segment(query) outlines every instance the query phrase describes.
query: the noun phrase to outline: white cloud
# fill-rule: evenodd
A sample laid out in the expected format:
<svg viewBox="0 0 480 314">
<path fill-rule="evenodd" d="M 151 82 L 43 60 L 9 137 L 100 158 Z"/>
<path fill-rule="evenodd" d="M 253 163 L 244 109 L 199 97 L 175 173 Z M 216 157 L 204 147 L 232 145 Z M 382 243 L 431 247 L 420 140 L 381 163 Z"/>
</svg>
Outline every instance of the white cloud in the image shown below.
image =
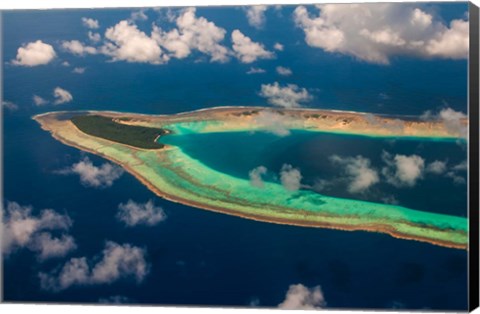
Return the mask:
<svg viewBox="0 0 480 314">
<path fill-rule="evenodd" d="M 38 252 L 38 256 L 40 260 L 44 260 L 56 257 L 64 257 L 70 252 L 76 249 L 77 246 L 73 237 L 68 235 L 63 235 L 59 238 L 54 238 L 50 233 L 44 232 L 39 234 L 34 239 L 30 247 L 34 251 Z"/>
<path fill-rule="evenodd" d="M 459 172 L 464 172 L 468 170 L 468 164 L 466 160 L 454 166 L 446 173 L 446 177 L 451 178 L 455 184 L 466 184 L 466 179 L 464 175 L 460 175 Z"/>
<path fill-rule="evenodd" d="M 97 53 L 97 49 L 95 47 L 89 46 L 84 45 L 84 44 L 77 40 L 72 40 L 70 41 L 63 41 L 61 45 L 62 48 L 66 51 L 72 54 L 80 56 L 84 56 L 88 54 L 95 54 Z"/>
<path fill-rule="evenodd" d="M 260 96 L 267 98 L 268 102 L 273 105 L 286 108 L 293 108 L 300 107 L 300 103 L 310 101 L 312 97 L 305 88 L 300 88 L 294 84 L 289 84 L 284 87 L 280 86 L 278 82 L 271 84 L 262 84 L 261 89 Z"/>
<path fill-rule="evenodd" d="M 444 123 L 447 129 L 452 132 L 458 134 L 463 137 L 466 137 L 468 133 L 468 126 L 466 122 L 467 117 L 464 113 L 454 110 L 450 108 L 446 108 L 440 111 L 439 116 Z"/>
<path fill-rule="evenodd" d="M 368 4 L 333 4 L 317 5 L 318 13 L 314 16 L 310 14 L 304 6 L 297 7 L 294 12 L 294 19 L 298 27 L 302 28 L 305 33 L 305 40 L 308 45 L 322 49 L 328 52 L 337 52 L 355 57 L 364 61 L 382 64 L 388 64 L 392 56 L 401 55 L 417 56 L 427 58 L 437 57 L 441 58 L 462 59 L 467 58 L 469 37 L 468 28 L 468 21 L 460 20 L 453 20 L 448 28 L 440 19 L 435 19 L 433 15 L 422 10 L 415 4 L 380 3 Z"/>
<path fill-rule="evenodd" d="M 177 27 L 167 32 L 162 30 L 160 27 L 154 25 L 153 29 L 152 36 L 162 47 L 170 52 L 170 56 L 180 59 L 184 58 L 190 55 L 193 49 L 210 56 L 210 62 L 227 62 L 229 52 L 227 48 L 219 44 L 224 38 L 226 33 L 225 29 L 218 27 L 212 22 L 203 17 L 196 17 L 196 8 L 186 8 L 175 20 Z M 174 19 L 173 15 L 171 18 Z"/>
<path fill-rule="evenodd" d="M 436 161 L 429 163 L 425 169 L 427 173 L 432 173 L 438 175 L 443 175 L 448 178 L 452 179 L 453 183 L 458 185 L 461 184 L 466 184 L 466 178 L 462 175 L 458 173 L 466 170 L 467 163 L 465 161 L 451 167 L 448 167 L 446 161 L 434 160 Z"/>
<path fill-rule="evenodd" d="M 466 160 L 458 164 L 453 167 L 453 170 L 458 171 L 464 171 L 468 170 L 468 164 Z"/>
<path fill-rule="evenodd" d="M 11 111 L 15 111 L 19 109 L 18 105 L 10 101 L 2 101 L 2 106 L 7 109 Z"/>
<path fill-rule="evenodd" d="M 461 184 L 466 184 L 466 180 L 463 176 L 459 175 L 454 171 L 450 171 L 446 173 L 446 177 L 451 178 L 454 184 L 460 185 Z"/>
<path fill-rule="evenodd" d="M 416 184 L 417 180 L 422 179 L 425 165 L 424 159 L 417 155 L 413 155 L 407 156 L 398 154 L 394 156 L 384 151 L 382 155 L 382 159 L 388 165 L 382 169 L 382 173 L 386 178 L 388 183 L 398 187 L 412 187 Z"/>
<path fill-rule="evenodd" d="M 69 67 L 70 65 L 71 64 L 67 61 L 63 61 L 61 65 L 65 67 Z"/>
<path fill-rule="evenodd" d="M 148 16 L 145 14 L 145 10 L 138 10 L 140 11 L 136 11 L 132 12 L 130 18 L 134 21 L 138 20 L 140 21 L 144 21 L 148 20 Z"/>
<path fill-rule="evenodd" d="M 160 45 L 165 49 L 170 52 L 170 57 L 174 57 L 178 59 L 182 59 L 188 57 L 191 53 L 193 44 L 190 40 L 194 33 L 189 33 L 190 36 L 180 34 L 179 29 L 174 29 L 168 32 L 164 32 L 158 27 L 154 26 L 152 36 L 157 42 Z"/>
<path fill-rule="evenodd" d="M 128 200 L 127 204 L 122 203 L 118 205 L 119 210 L 117 213 L 116 218 L 124 223 L 130 227 L 138 225 L 142 225 L 153 226 L 166 219 L 166 215 L 162 208 L 154 205 L 153 201 L 151 200 L 145 203 L 137 203 L 132 200 Z"/>
<path fill-rule="evenodd" d="M 37 95 L 33 95 L 32 100 L 33 98 L 33 101 L 36 106 L 40 106 L 48 104 L 49 102 L 43 98 Z"/>
<path fill-rule="evenodd" d="M 292 70 L 289 68 L 281 66 L 277 66 L 276 68 L 276 72 L 280 75 L 284 76 L 288 76 L 292 75 Z"/>
<path fill-rule="evenodd" d="M 72 73 L 78 74 L 82 74 L 84 73 L 86 69 L 83 67 L 75 67 L 72 71 Z"/>
<path fill-rule="evenodd" d="M 69 102 L 73 100 L 73 97 L 70 92 L 66 90 L 59 87 L 56 87 L 53 92 L 53 95 L 55 99 L 54 102 L 55 105 L 61 104 Z"/>
<path fill-rule="evenodd" d="M 99 24 L 98 20 L 97 20 L 90 18 L 82 17 L 82 24 L 86 27 L 92 29 L 97 29 L 99 28 Z"/>
<path fill-rule="evenodd" d="M 86 285 L 109 284 L 121 279 L 128 278 L 133 278 L 138 283 L 142 282 L 149 271 L 149 265 L 145 259 L 146 253 L 144 249 L 127 244 L 120 245 L 114 242 L 108 241 L 101 255 L 97 256 L 90 261 L 85 257 L 73 258 L 66 262 L 61 269 L 55 270 L 50 273 L 40 273 L 39 276 L 42 289 L 56 292 L 77 285 Z M 93 266 L 92 261 L 97 261 Z"/>
<path fill-rule="evenodd" d="M 253 118 L 254 124 L 258 125 L 262 130 L 279 136 L 286 136 L 290 134 L 290 130 L 286 126 L 288 117 L 287 119 L 285 116 L 273 111 L 267 110 L 262 110 Z"/>
<path fill-rule="evenodd" d="M 326 304 L 324 296 L 320 286 L 316 286 L 312 288 L 309 288 L 301 284 L 294 285 L 290 285 L 283 302 L 279 304 L 279 308 L 283 309 L 294 310 L 311 310 L 323 308 Z"/>
<path fill-rule="evenodd" d="M 121 177 L 124 171 L 120 167 L 113 165 L 110 163 L 103 163 L 100 167 L 94 166 L 88 157 L 86 157 L 77 163 L 73 164 L 70 168 L 58 171 L 57 173 L 62 174 L 77 174 L 80 176 L 80 180 L 82 184 L 88 187 L 92 187 L 101 188 L 110 187 L 114 181 Z"/>
<path fill-rule="evenodd" d="M 254 27 L 258 29 L 262 28 L 265 24 L 266 19 L 265 16 L 265 11 L 269 8 L 265 5 L 255 5 L 253 6 L 249 6 L 246 10 L 246 14 L 248 21 L 249 24 Z"/>
<path fill-rule="evenodd" d="M 99 42 L 101 39 L 101 35 L 99 33 L 95 33 L 91 31 L 90 32 L 89 30 L 88 35 L 89 40 L 95 43 Z"/>
<path fill-rule="evenodd" d="M 143 63 L 160 64 L 167 62 L 169 58 L 162 51 L 160 47 L 154 39 L 138 29 L 136 25 L 128 21 L 124 20 L 118 23 L 114 26 L 107 29 L 105 33 L 105 36 L 108 40 L 101 49 L 102 53 L 112 57 L 112 61 L 122 61 Z"/>
<path fill-rule="evenodd" d="M 279 51 L 283 51 L 284 50 L 284 46 L 280 43 L 278 43 L 278 42 L 274 44 L 274 49 Z"/>
<path fill-rule="evenodd" d="M 428 55 L 442 58 L 463 59 L 468 58 L 469 44 L 469 22 L 462 20 L 452 20 L 449 28 L 445 28 L 441 31 L 437 33 L 435 37 L 428 42 L 426 49 Z"/>
<path fill-rule="evenodd" d="M 12 64 L 22 66 L 26 66 L 31 67 L 40 65 L 44 65 L 50 63 L 56 56 L 55 50 L 51 45 L 44 43 L 40 40 L 29 43 L 19 48 L 18 47 L 16 58 L 15 60 L 12 60 Z"/>
<path fill-rule="evenodd" d="M 5 254 L 9 254 L 21 248 L 27 248 L 36 253 L 40 260 L 56 257 L 62 257 L 77 247 L 73 238 L 64 234 L 59 238 L 53 238 L 51 234 L 44 230 L 66 231 L 71 227 L 72 221 L 69 216 L 59 214 L 51 209 L 43 209 L 36 217 L 32 213 L 33 209 L 29 206 L 22 206 L 15 202 L 8 202 L 3 214 L 2 237 L 2 249 Z"/>
<path fill-rule="evenodd" d="M 250 74 L 258 74 L 267 72 L 265 70 L 261 68 L 252 67 L 245 73 Z"/>
<path fill-rule="evenodd" d="M 382 198 L 381 197 L 381 201 L 386 204 L 395 205 L 399 205 L 399 201 L 395 198 L 396 197 L 392 195 L 388 195 Z"/>
<path fill-rule="evenodd" d="M 264 187 L 264 183 L 262 177 L 263 174 L 264 176 L 267 172 L 267 168 L 263 166 L 259 166 L 251 170 L 249 173 L 250 184 L 255 187 L 262 188 Z"/>
<path fill-rule="evenodd" d="M 250 38 L 246 36 L 237 29 L 232 32 L 231 37 L 233 45 L 232 48 L 234 52 L 236 57 L 243 63 L 251 63 L 259 59 L 270 59 L 274 57 L 273 53 L 265 49 L 263 45 L 257 42 L 253 42 Z"/>
<path fill-rule="evenodd" d="M 299 190 L 301 186 L 300 182 L 302 178 L 302 176 L 299 170 L 288 164 L 284 164 L 281 169 L 280 173 L 280 177 L 281 183 L 286 190 L 291 191 L 297 191 Z"/>
<path fill-rule="evenodd" d="M 435 114 L 430 111 L 425 112 L 421 115 L 421 119 L 428 121 L 433 121 L 437 120 L 442 121 L 448 131 L 454 134 L 462 137 L 466 137 L 468 133 L 468 127 L 467 116 L 462 112 L 456 111 L 448 107 L 443 109 L 439 112 Z"/>
<path fill-rule="evenodd" d="M 333 180 L 317 179 L 316 179 L 313 186 L 312 187 L 313 190 L 320 193 L 325 191 L 333 186 L 335 182 Z"/>
<path fill-rule="evenodd" d="M 447 163 L 444 161 L 435 160 L 427 165 L 426 170 L 427 172 L 435 174 L 440 174 L 444 173 L 447 169 Z"/>
<path fill-rule="evenodd" d="M 372 168 L 370 160 L 361 156 L 351 157 L 341 157 L 337 155 L 331 155 L 330 160 L 335 164 L 337 164 L 343 167 L 347 176 L 349 181 L 348 190 L 351 193 L 360 193 L 364 192 L 368 189 L 373 185 L 379 182 L 378 172 Z"/>
</svg>

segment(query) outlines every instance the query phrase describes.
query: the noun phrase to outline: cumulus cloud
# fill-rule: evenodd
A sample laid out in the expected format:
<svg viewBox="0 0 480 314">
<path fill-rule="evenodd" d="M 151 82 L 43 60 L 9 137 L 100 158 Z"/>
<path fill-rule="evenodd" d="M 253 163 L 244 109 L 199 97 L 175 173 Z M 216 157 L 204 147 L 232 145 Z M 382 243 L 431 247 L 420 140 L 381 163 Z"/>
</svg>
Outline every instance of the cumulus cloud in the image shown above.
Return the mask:
<svg viewBox="0 0 480 314">
<path fill-rule="evenodd" d="M 266 19 L 265 16 L 265 11 L 267 10 L 267 6 L 265 5 L 256 5 L 252 6 L 249 6 L 246 10 L 246 14 L 248 21 L 249 24 L 254 27 L 258 29 L 262 28 L 265 24 Z"/>
<path fill-rule="evenodd" d="M 364 117 L 370 125 L 374 126 L 378 126 L 382 128 L 388 129 L 392 131 L 400 133 L 404 131 L 405 125 L 404 121 L 403 121 L 399 119 L 394 119 L 388 122 L 386 122 L 378 116 L 369 113 L 365 113 Z"/>
<path fill-rule="evenodd" d="M 444 173 L 447 169 L 447 163 L 444 161 L 443 161 L 436 160 L 428 164 L 425 170 L 430 173 L 436 174 L 440 174 Z"/>
<path fill-rule="evenodd" d="M 122 61 L 143 63 L 160 64 L 164 63 L 168 61 L 168 55 L 163 54 L 162 50 L 155 40 L 150 36 L 139 30 L 137 26 L 129 21 L 123 20 L 114 26 L 107 29 L 105 33 L 105 38 L 109 40 L 101 47 L 101 52 L 111 57 L 113 61 Z"/>
<path fill-rule="evenodd" d="M 436 33 L 433 39 L 429 40 L 426 46 L 426 51 L 429 56 L 444 58 L 459 59 L 464 59 L 468 58 L 469 44 L 469 22 L 464 20 L 457 20 L 459 19 L 451 21 L 449 29 L 444 25 L 441 30 Z"/>
<path fill-rule="evenodd" d="M 274 57 L 273 53 L 265 49 L 265 47 L 261 44 L 253 41 L 242 33 L 237 29 L 232 32 L 231 37 L 233 45 L 232 48 L 234 52 L 236 57 L 243 63 L 251 63 L 259 59 L 270 59 Z"/>
<path fill-rule="evenodd" d="M 395 198 L 396 197 L 392 195 L 388 195 L 382 198 L 381 197 L 381 201 L 386 204 L 395 205 L 399 205 L 399 201 Z"/>
<path fill-rule="evenodd" d="M 255 187 L 262 188 L 264 187 L 264 184 L 262 176 L 266 174 L 267 172 L 267 168 L 263 166 L 259 166 L 251 170 L 249 173 L 250 184 Z"/>
<path fill-rule="evenodd" d="M 277 66 L 276 68 L 276 72 L 280 75 L 284 76 L 288 76 L 292 75 L 292 70 L 289 68 L 281 66 Z"/>
<path fill-rule="evenodd" d="M 89 40 L 95 43 L 99 42 L 101 39 L 101 35 L 99 33 L 95 33 L 91 31 L 90 32 L 89 30 L 88 35 Z"/>
<path fill-rule="evenodd" d="M 63 41 L 61 45 L 62 49 L 72 54 L 79 56 L 84 56 L 88 54 L 96 54 L 98 49 L 94 48 L 96 47 L 88 46 L 77 40 L 72 40 L 70 41 Z"/>
<path fill-rule="evenodd" d="M 464 171 L 468 170 L 468 164 L 466 160 L 456 165 L 452 168 L 455 171 Z"/>
<path fill-rule="evenodd" d="M 121 177 L 124 171 L 120 167 L 113 165 L 110 163 L 103 163 L 100 167 L 94 166 L 87 156 L 77 163 L 73 164 L 70 168 L 58 171 L 57 173 L 66 175 L 71 174 L 78 174 L 80 177 L 80 182 L 84 185 L 88 187 L 92 187 L 101 188 L 110 187 L 114 181 Z"/>
<path fill-rule="evenodd" d="M 453 166 L 448 166 L 447 161 L 434 160 L 425 167 L 425 172 L 437 175 L 442 175 L 452 180 L 454 184 L 458 185 L 462 184 L 466 184 L 466 180 L 465 176 L 460 173 L 466 170 L 466 161 L 465 161 Z"/>
<path fill-rule="evenodd" d="M 81 21 L 84 26 L 91 29 L 97 29 L 99 28 L 99 24 L 98 20 L 97 20 L 90 18 L 82 17 Z"/>
<path fill-rule="evenodd" d="M 15 60 L 12 60 L 12 64 L 21 66 L 34 67 L 32 66 L 44 65 L 49 63 L 56 57 L 56 53 L 54 49 L 51 45 L 44 43 L 40 40 L 34 41 L 36 42 L 31 42 L 19 48 L 18 47 L 16 58 Z"/>
<path fill-rule="evenodd" d="M 135 11 L 131 13 L 131 17 L 130 15 L 131 20 L 136 21 L 136 20 L 140 21 L 144 21 L 148 20 L 148 16 L 145 14 L 145 10 L 138 10 L 140 11 Z"/>
<path fill-rule="evenodd" d="M 219 43 L 223 40 L 226 33 L 225 29 L 218 27 L 212 22 L 203 17 L 196 17 L 196 8 L 186 8 L 176 19 L 173 15 L 170 19 L 175 20 L 177 27 L 167 32 L 154 24 L 152 36 L 158 43 L 161 46 L 169 52 L 171 56 L 180 59 L 185 58 L 191 54 L 192 50 L 196 50 L 210 57 L 210 62 L 226 62 L 228 59 L 229 50 Z"/>
<path fill-rule="evenodd" d="M 15 111 L 19 109 L 18 105 L 10 101 L 2 101 L 2 106 L 7 109 L 11 111 Z"/>
<path fill-rule="evenodd" d="M 61 104 L 69 102 L 73 100 L 73 97 L 70 92 L 66 90 L 59 87 L 56 87 L 53 92 L 54 100 L 55 98 L 54 103 L 56 105 Z"/>
<path fill-rule="evenodd" d="M 45 290 L 49 290 L 54 292 L 66 289 L 72 286 L 81 285 L 88 285 L 109 284 L 121 279 L 132 278 L 138 283 L 142 282 L 149 271 L 149 265 L 146 260 L 146 252 L 144 249 L 127 244 L 121 245 L 111 241 L 107 241 L 104 249 L 101 254 L 95 257 L 89 262 L 86 257 L 72 258 L 68 261 L 59 269 L 54 270 L 49 273 L 39 273 L 41 288 Z M 91 261 L 97 261 L 95 264 Z"/>
<path fill-rule="evenodd" d="M 441 110 L 437 113 L 433 113 L 432 111 L 428 111 L 424 112 L 421 116 L 422 119 L 428 121 L 442 121 L 448 131 L 459 136 L 463 137 L 467 137 L 468 132 L 467 115 L 462 112 L 454 110 L 448 107 Z"/>
<path fill-rule="evenodd" d="M 162 208 L 154 205 L 152 199 L 145 203 L 137 203 L 130 199 L 127 203 L 122 203 L 118 205 L 119 210 L 117 213 L 116 218 L 124 223 L 130 227 L 138 225 L 142 225 L 153 226 L 166 219 L 166 215 Z"/>
<path fill-rule="evenodd" d="M 458 185 L 462 184 L 466 184 L 466 181 L 465 174 L 461 174 L 459 173 L 467 171 L 468 167 L 467 161 L 466 160 L 452 167 L 446 172 L 445 176 L 451 179 L 452 179 L 453 183 Z"/>
<path fill-rule="evenodd" d="M 362 156 L 350 157 L 341 157 L 337 155 L 332 155 L 330 159 L 332 163 L 342 166 L 344 169 L 345 173 L 348 177 L 349 182 L 348 189 L 349 193 L 360 193 L 364 192 L 373 185 L 379 182 L 379 176 L 377 171 L 371 167 L 371 163 L 369 159 Z"/>
<path fill-rule="evenodd" d="M 450 171 L 446 173 L 446 175 L 447 177 L 452 179 L 453 183 L 457 185 L 466 184 L 466 180 L 463 176 L 459 175 L 455 172 L 454 171 Z"/>
<path fill-rule="evenodd" d="M 301 88 L 294 84 L 289 84 L 285 86 L 280 86 L 278 82 L 271 84 L 262 84 L 261 87 L 260 96 L 266 98 L 269 103 L 276 106 L 287 108 L 292 108 L 301 107 L 300 103 L 310 101 L 312 97 L 305 88 Z"/>
<path fill-rule="evenodd" d="M 72 73 L 78 74 L 82 74 L 84 73 L 86 69 L 83 67 L 75 67 L 72 71 Z"/>
<path fill-rule="evenodd" d="M 311 188 L 315 191 L 320 193 L 325 191 L 329 189 L 336 184 L 336 180 L 331 180 L 319 179 L 317 178 L 314 183 L 314 184 Z"/>
<path fill-rule="evenodd" d="M 267 110 L 263 110 L 258 113 L 253 119 L 254 123 L 260 127 L 262 131 L 264 131 L 280 136 L 286 136 L 290 134 L 290 130 L 286 126 L 288 121 L 286 117 L 274 111 Z"/>
<path fill-rule="evenodd" d="M 261 68 L 252 67 L 245 73 L 250 74 L 258 74 L 267 72 L 265 70 Z"/>
<path fill-rule="evenodd" d="M 286 190 L 291 191 L 297 191 L 299 190 L 301 186 L 300 182 L 302 178 L 302 176 L 299 169 L 295 168 L 292 166 L 288 164 L 284 164 L 281 169 L 280 173 L 280 177 L 281 183 Z"/>
<path fill-rule="evenodd" d="M 40 106 L 48 104 L 49 102 L 43 98 L 37 95 L 33 95 L 32 99 L 33 101 L 36 106 Z"/>
<path fill-rule="evenodd" d="M 413 155 L 407 156 L 398 154 L 394 156 L 384 151 L 382 155 L 382 159 L 388 165 L 382 169 L 382 173 L 386 178 L 388 183 L 398 187 L 413 187 L 419 179 L 423 178 L 423 172 L 425 167 L 425 163 L 424 159 L 417 155 Z"/>
<path fill-rule="evenodd" d="M 76 245 L 74 239 L 70 236 L 64 234 L 59 238 L 54 238 L 51 233 L 45 231 L 47 230 L 60 231 L 66 231 L 72 226 L 72 221 L 68 215 L 61 215 L 51 209 L 45 209 L 41 211 L 36 216 L 32 214 L 33 208 L 30 206 L 22 206 L 15 202 L 8 202 L 3 215 L 2 245 L 3 253 L 7 255 L 21 248 L 26 248 L 36 253 L 38 258 L 42 260 L 55 257 L 60 257 L 64 256 L 75 249 Z"/>
<path fill-rule="evenodd" d="M 278 43 L 278 42 L 274 44 L 274 49 L 278 51 L 282 51 L 284 50 L 284 46 L 280 43 Z"/>
<path fill-rule="evenodd" d="M 401 55 L 417 56 L 427 58 L 440 58 L 463 59 L 468 58 L 468 45 L 469 41 L 468 22 L 461 19 L 453 20 L 448 26 L 431 14 L 419 8 L 416 4 L 385 3 L 373 4 L 326 4 L 317 6 L 318 12 L 312 16 L 304 6 L 297 7 L 294 12 L 294 19 L 298 27 L 302 28 L 305 34 L 305 41 L 310 46 L 320 48 L 328 52 L 336 52 L 352 56 L 364 61 L 381 64 L 388 64 L 392 56 Z"/>
<path fill-rule="evenodd" d="M 326 304 L 324 296 L 320 286 L 316 286 L 312 288 L 309 288 L 301 284 L 294 285 L 290 285 L 283 302 L 279 304 L 279 308 L 283 309 L 294 310 L 311 310 L 323 308 Z"/>
<path fill-rule="evenodd" d="M 34 251 L 38 252 L 38 256 L 40 260 L 45 260 L 50 258 L 67 256 L 66 255 L 70 252 L 76 249 L 77 246 L 73 237 L 65 234 L 58 238 L 53 237 L 50 233 L 44 232 L 34 238 L 30 247 Z"/>
</svg>

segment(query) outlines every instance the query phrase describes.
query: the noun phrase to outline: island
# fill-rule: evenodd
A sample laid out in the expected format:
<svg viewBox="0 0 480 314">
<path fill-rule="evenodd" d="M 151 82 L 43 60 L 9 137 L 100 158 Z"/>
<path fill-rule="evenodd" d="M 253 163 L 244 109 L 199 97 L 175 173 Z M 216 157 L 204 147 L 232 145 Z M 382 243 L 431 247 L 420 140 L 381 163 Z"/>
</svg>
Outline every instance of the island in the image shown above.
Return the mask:
<svg viewBox="0 0 480 314">
<path fill-rule="evenodd" d="M 212 169 L 187 155 L 179 148 L 161 143 L 162 137 L 177 134 L 250 131 L 269 131 L 273 126 L 287 129 L 357 135 L 361 136 L 395 138 L 424 138 L 430 140 L 457 140 L 463 137 L 440 121 L 425 121 L 413 118 L 384 116 L 365 113 L 329 110 L 303 109 L 277 109 L 258 107 L 217 107 L 190 112 L 168 115 L 152 115 L 104 111 L 71 111 L 51 112 L 34 116 L 35 120 L 56 139 L 67 145 L 101 156 L 119 165 L 133 175 L 159 197 L 198 208 L 259 221 L 299 226 L 385 233 L 397 238 L 420 241 L 451 248 L 468 249 L 468 218 L 411 209 L 400 206 L 327 196 L 307 189 L 296 191 L 286 191 L 280 183 L 266 182 L 262 188 L 252 186 L 248 180 L 235 177 Z"/>
</svg>

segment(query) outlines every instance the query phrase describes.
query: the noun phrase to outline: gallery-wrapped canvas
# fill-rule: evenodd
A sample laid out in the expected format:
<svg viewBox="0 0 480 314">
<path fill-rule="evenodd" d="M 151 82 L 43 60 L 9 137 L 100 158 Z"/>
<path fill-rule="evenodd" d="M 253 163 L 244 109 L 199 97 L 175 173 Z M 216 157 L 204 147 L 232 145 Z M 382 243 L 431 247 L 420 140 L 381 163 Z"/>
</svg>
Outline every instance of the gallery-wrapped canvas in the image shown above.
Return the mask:
<svg viewBox="0 0 480 314">
<path fill-rule="evenodd" d="M 468 2 L 392 3 L 226 6 L 93 9 L 7 10 L 1 12 L 3 38 L 2 123 L 3 154 L 2 227 L 3 301 L 12 303 L 112 304 L 304 309 L 468 311 L 478 306 L 478 7 Z"/>
</svg>

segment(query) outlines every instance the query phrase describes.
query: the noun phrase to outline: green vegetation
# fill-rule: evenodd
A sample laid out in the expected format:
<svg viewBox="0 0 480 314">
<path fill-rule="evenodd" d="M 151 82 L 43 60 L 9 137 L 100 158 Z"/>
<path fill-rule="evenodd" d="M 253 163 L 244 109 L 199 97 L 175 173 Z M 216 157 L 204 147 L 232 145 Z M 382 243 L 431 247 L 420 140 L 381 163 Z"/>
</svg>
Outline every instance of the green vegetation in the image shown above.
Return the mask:
<svg viewBox="0 0 480 314">
<path fill-rule="evenodd" d="M 71 118 L 71 121 L 83 132 L 90 135 L 106 139 L 123 144 L 145 149 L 158 149 L 163 147 L 164 145 L 155 141 L 158 136 L 166 133 L 166 131 L 162 129 L 139 126 L 133 126 L 114 122 L 112 118 L 96 115 L 82 115 Z"/>
</svg>

